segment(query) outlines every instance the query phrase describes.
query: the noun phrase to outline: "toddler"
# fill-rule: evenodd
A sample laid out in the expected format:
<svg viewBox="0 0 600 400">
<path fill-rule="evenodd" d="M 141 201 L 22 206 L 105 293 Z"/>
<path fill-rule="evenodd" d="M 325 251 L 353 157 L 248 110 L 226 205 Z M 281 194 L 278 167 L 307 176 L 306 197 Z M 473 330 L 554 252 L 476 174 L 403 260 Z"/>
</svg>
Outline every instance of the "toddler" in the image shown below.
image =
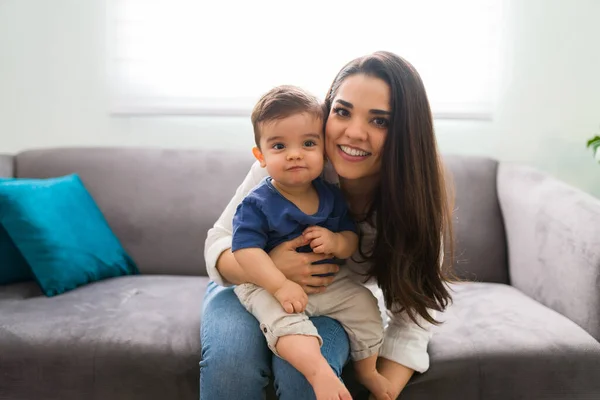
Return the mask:
<svg viewBox="0 0 600 400">
<path fill-rule="evenodd" d="M 236 260 L 250 278 L 250 283 L 237 286 L 235 292 L 241 302 L 258 320 L 269 347 L 275 354 L 286 360 L 305 376 L 314 389 L 317 400 L 351 399 L 349 392 L 330 367 L 320 351 L 322 340 L 308 316 L 325 315 L 340 321 L 348 335 L 357 379 L 378 399 L 391 399 L 389 391 L 390 382 L 376 371 L 376 360 L 383 338 L 383 327 L 377 301 L 369 290 L 341 273 L 323 293 L 307 295 L 300 285 L 288 279 L 274 264 L 268 254 L 276 245 L 303 235 L 306 245 L 296 251 L 311 251 L 335 257 L 334 262 L 348 258 L 357 250 L 358 240 L 355 225 L 350 217 L 344 197 L 339 188 L 320 178 L 324 165 L 323 109 L 317 99 L 299 88 L 291 86 L 280 86 L 266 93 L 257 103 L 252 114 L 256 146 L 252 149 L 254 155 L 269 175 L 249 193 L 238 207 L 233 220 L 232 251 Z"/>
</svg>

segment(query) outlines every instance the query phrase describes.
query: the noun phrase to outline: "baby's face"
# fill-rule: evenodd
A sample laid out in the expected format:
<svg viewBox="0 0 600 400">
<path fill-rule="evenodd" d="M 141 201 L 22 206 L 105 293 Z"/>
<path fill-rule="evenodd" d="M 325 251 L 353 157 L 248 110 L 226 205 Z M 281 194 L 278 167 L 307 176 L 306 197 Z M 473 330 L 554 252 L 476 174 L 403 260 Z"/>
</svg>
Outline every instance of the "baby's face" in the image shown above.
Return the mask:
<svg viewBox="0 0 600 400">
<path fill-rule="evenodd" d="M 306 113 L 292 115 L 283 119 L 265 123 L 261 127 L 261 151 L 264 158 L 260 165 L 267 168 L 268 173 L 275 181 L 288 186 L 298 186 L 311 182 L 321 174 L 324 163 L 324 152 L 323 123 L 321 119 Z"/>
</svg>

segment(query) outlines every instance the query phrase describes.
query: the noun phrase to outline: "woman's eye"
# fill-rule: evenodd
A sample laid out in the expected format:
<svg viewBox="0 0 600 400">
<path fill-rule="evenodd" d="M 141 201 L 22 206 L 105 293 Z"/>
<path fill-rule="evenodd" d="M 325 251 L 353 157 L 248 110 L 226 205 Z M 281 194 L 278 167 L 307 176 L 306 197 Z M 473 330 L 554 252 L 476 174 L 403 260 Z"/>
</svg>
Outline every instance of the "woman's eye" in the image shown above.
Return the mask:
<svg viewBox="0 0 600 400">
<path fill-rule="evenodd" d="M 316 145 L 316 142 L 312 140 L 308 140 L 304 142 L 304 146 L 307 147 L 312 147 Z"/>
<path fill-rule="evenodd" d="M 276 150 L 281 150 L 285 148 L 285 146 L 284 145 L 280 143 L 277 143 L 273 145 L 272 148 Z"/>
<path fill-rule="evenodd" d="M 388 120 L 384 118 L 375 118 L 374 120 L 373 118 L 373 123 L 377 126 L 383 128 L 387 128 L 389 124 Z"/>
<path fill-rule="evenodd" d="M 349 114 L 348 110 L 338 107 L 336 107 L 332 110 L 334 110 L 334 113 L 342 117 L 346 117 L 350 115 Z"/>
</svg>

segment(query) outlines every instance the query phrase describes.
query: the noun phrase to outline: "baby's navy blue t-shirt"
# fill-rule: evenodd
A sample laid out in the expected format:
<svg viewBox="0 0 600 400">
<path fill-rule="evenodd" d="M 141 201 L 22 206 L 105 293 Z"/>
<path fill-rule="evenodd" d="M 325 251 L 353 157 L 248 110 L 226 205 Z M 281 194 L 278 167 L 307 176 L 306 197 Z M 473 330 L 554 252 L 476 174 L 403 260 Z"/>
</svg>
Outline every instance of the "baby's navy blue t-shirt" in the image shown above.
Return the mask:
<svg viewBox="0 0 600 400">
<path fill-rule="evenodd" d="M 299 237 L 308 226 L 322 226 L 333 232 L 351 231 L 356 233 L 356 227 L 349 215 L 346 202 L 339 188 L 319 178 L 314 180 L 313 184 L 318 194 L 319 200 L 318 211 L 312 215 L 308 215 L 301 211 L 297 206 L 287 199 L 273 186 L 271 177 L 267 177 L 252 190 L 238 206 L 233 219 L 233 228 L 232 251 L 247 248 L 260 248 L 268 252 L 281 243 Z M 298 251 L 312 251 L 308 245 Z"/>
</svg>

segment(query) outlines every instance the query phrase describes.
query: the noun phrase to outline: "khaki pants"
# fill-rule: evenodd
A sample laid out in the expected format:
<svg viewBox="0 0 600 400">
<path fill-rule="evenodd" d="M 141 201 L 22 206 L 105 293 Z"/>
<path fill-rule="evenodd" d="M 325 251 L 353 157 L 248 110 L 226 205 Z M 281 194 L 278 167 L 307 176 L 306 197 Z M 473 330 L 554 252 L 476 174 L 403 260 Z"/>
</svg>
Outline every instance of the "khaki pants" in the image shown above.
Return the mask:
<svg viewBox="0 0 600 400">
<path fill-rule="evenodd" d="M 252 284 L 244 284 L 236 287 L 235 292 L 243 305 L 256 317 L 265 336 L 270 349 L 277 355 L 276 346 L 279 337 L 290 335 L 307 335 L 317 337 L 322 346 L 322 340 L 313 324 L 309 321 L 308 316 L 328 316 L 340 322 L 349 336 L 352 360 L 361 360 L 378 353 L 383 340 L 383 325 L 377 300 L 369 289 L 344 276 L 337 279 L 330 285 L 324 293 L 308 295 L 308 304 L 304 313 L 287 314 L 281 305 L 272 295 L 262 288 Z"/>
</svg>

